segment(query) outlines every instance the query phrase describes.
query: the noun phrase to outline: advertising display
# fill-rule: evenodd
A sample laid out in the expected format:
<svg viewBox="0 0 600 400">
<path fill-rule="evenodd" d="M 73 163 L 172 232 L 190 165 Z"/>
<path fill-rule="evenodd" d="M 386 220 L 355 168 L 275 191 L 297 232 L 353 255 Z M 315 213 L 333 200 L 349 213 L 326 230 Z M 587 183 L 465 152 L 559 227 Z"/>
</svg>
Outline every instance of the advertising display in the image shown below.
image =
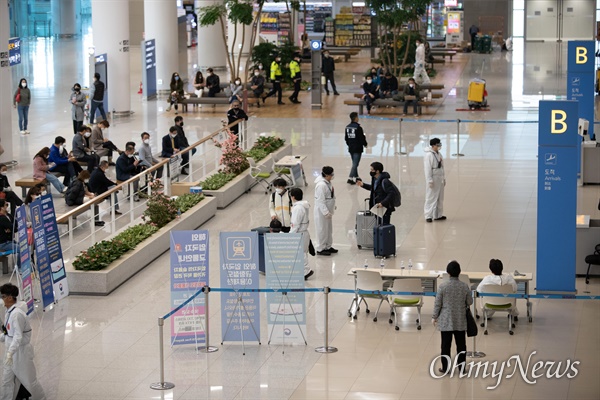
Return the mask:
<svg viewBox="0 0 600 400">
<path fill-rule="evenodd" d="M 170 236 L 171 294 L 171 308 L 173 309 L 179 306 L 203 287 L 208 284 L 209 274 L 209 251 L 208 247 L 209 241 L 209 234 L 207 230 L 197 230 L 195 231 L 171 231 Z M 171 345 L 192 344 L 205 344 L 205 300 L 203 295 L 199 295 L 187 305 L 178 311 L 170 318 L 171 324 Z"/>
<path fill-rule="evenodd" d="M 220 248 L 221 266 L 220 270 L 221 288 L 233 288 L 234 292 L 221 292 L 221 323 L 222 341 L 260 341 L 260 298 L 258 292 L 235 292 L 240 289 L 259 289 L 259 263 L 258 232 L 220 232 Z"/>
<path fill-rule="evenodd" d="M 9 66 L 17 65 L 21 63 L 21 40 L 19 37 L 9 38 L 9 43 L 8 47 L 9 53 Z"/>
<path fill-rule="evenodd" d="M 48 260 L 52 274 L 52 279 L 55 301 L 57 301 L 69 295 L 68 282 L 66 278 L 66 270 L 64 264 L 62 250 L 60 242 L 60 237 L 56 220 L 56 216 L 52 196 L 46 193 L 41 199 L 42 220 L 44 228 L 44 240 L 48 256 Z"/>
<path fill-rule="evenodd" d="M 538 178 L 537 221 L 536 292 L 575 292 L 576 229 L 577 197 L 578 145 L 580 139 L 578 132 L 578 103 L 574 101 L 539 101 Z"/>
<path fill-rule="evenodd" d="M 21 281 L 22 285 L 21 290 L 23 301 L 27 303 L 27 313 L 28 315 L 32 313 L 34 308 L 34 303 L 31 273 L 31 265 L 30 250 L 28 242 L 25 207 L 21 206 L 16 209 L 17 235 L 17 244 L 19 251 L 20 265 Z"/>
<path fill-rule="evenodd" d="M 270 289 L 277 289 L 279 292 L 267 293 L 267 306 L 268 324 L 270 343 L 275 344 L 305 344 L 306 321 L 305 298 L 305 292 L 295 292 L 294 289 L 305 289 L 304 272 L 304 251 L 302 234 L 265 234 L 266 286 Z"/>
<path fill-rule="evenodd" d="M 463 16 L 463 11 L 447 11 L 447 19 L 446 42 L 448 44 L 460 44 L 462 40 L 464 27 Z"/>
<path fill-rule="evenodd" d="M 48 253 L 45 241 L 42 210 L 42 199 L 46 196 L 42 196 L 33 201 L 30 205 L 31 218 L 31 222 L 33 230 L 33 236 L 36 259 L 36 265 L 38 272 L 40 282 L 42 297 L 42 303 L 44 309 L 53 304 L 55 300 L 53 287 L 52 274 Z"/>
</svg>

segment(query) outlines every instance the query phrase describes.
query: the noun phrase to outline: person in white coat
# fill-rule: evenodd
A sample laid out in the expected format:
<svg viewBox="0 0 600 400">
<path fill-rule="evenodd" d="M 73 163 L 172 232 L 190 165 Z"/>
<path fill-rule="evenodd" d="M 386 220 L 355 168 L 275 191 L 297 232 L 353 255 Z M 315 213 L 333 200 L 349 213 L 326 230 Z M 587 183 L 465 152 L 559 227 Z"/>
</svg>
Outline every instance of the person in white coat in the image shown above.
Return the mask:
<svg viewBox="0 0 600 400">
<path fill-rule="evenodd" d="M 26 313 L 27 305 L 22 301 L 17 302 L 19 291 L 18 286 L 8 283 L 0 286 L 0 293 L 7 311 L 5 315 L 2 335 L 0 341 L 5 342 L 5 353 L 2 380 L 0 391 L 0 400 L 13 400 L 15 393 L 15 377 L 31 395 L 31 400 L 46 400 L 46 395 L 37 379 L 35 366 L 33 361 L 34 353 L 31 343 L 31 327 Z"/>
<path fill-rule="evenodd" d="M 299 188 L 292 188 L 290 191 L 290 195 L 292 199 L 292 207 L 290 227 L 290 233 L 301 233 L 303 237 L 304 263 L 304 276 L 306 280 L 315 273 L 311 270 L 309 266 L 309 251 L 310 235 L 308 230 L 309 224 L 309 203 L 303 199 L 303 191 Z"/>
<path fill-rule="evenodd" d="M 333 186 L 331 182 L 334 177 L 334 169 L 328 165 L 322 168 L 321 176 L 315 180 L 315 203 L 314 214 L 317 238 L 315 248 L 318 255 L 329 256 L 333 253 L 337 253 L 339 251 L 332 247 L 332 220 L 335 210 L 335 194 Z"/>
<path fill-rule="evenodd" d="M 509 274 L 503 274 L 503 265 L 500 259 L 491 259 L 489 263 L 489 268 L 492 273 L 493 274 L 485 276 L 478 286 L 477 288 L 477 292 L 484 292 L 483 287 L 486 285 L 498 285 L 496 286 L 510 285 L 514 293 L 516 293 L 518 288 L 515 280 L 513 276 Z M 516 306 L 511 313 L 514 317 L 515 321 L 518 321 L 519 312 Z M 488 316 L 491 317 L 495 312 L 488 310 Z"/>
<path fill-rule="evenodd" d="M 416 82 L 420 84 L 429 84 L 430 82 L 427 72 L 425 68 L 425 47 L 421 39 L 416 39 L 416 45 L 415 62 L 414 75 L 413 77 Z"/>
<path fill-rule="evenodd" d="M 443 159 L 440 152 L 442 145 L 439 138 L 434 138 L 430 140 L 430 146 L 425 150 L 424 159 L 424 169 L 426 180 L 426 192 L 424 210 L 425 219 L 429 224 L 433 220 L 444 220 L 447 218 L 443 214 L 444 188 L 446 184 Z"/>
</svg>

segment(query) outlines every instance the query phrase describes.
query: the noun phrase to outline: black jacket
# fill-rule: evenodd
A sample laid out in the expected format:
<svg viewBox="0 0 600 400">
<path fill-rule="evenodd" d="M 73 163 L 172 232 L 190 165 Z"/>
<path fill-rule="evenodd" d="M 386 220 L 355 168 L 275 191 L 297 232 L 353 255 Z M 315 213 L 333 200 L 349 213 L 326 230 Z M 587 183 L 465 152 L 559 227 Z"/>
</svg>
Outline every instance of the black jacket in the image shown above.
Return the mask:
<svg viewBox="0 0 600 400">
<path fill-rule="evenodd" d="M 109 187 L 117 185 L 116 183 L 107 178 L 104 172 L 100 168 L 96 168 L 92 173 L 89 182 L 90 191 L 98 195 L 108 191 Z"/>
<path fill-rule="evenodd" d="M 8 177 L 3 175 L 0 175 L 0 191 L 1 191 L 5 188 L 10 187 L 9 180 L 8 182 Z"/>
<path fill-rule="evenodd" d="M 0 243 L 4 243 L 8 242 L 13 241 L 14 235 L 14 230 L 16 227 L 12 218 L 8 213 L 6 216 L 0 216 Z"/>
<path fill-rule="evenodd" d="M 213 74 L 207 77 L 206 78 L 206 86 L 209 90 L 210 91 L 214 93 L 217 93 L 221 91 L 220 86 L 220 80 L 219 76 L 213 73 Z"/>
<path fill-rule="evenodd" d="M 123 152 L 118 158 L 116 162 L 116 176 L 117 180 L 121 181 L 125 181 L 129 179 L 133 176 L 137 174 L 139 170 L 138 167 L 134 163 L 136 159 L 132 157 L 128 157 L 127 153 Z"/>
<path fill-rule="evenodd" d="M 379 203 L 388 209 L 388 212 L 392 212 L 396 210 L 393 204 L 394 200 L 394 192 L 390 191 L 391 185 L 389 185 L 389 180 L 390 176 L 388 172 L 383 171 L 380 175 L 378 179 L 372 178 L 371 184 L 363 183 L 362 187 L 367 190 L 370 190 L 370 194 L 369 203 L 370 208 Z"/>
<path fill-rule="evenodd" d="M 242 119 L 247 121 L 248 117 L 246 113 L 245 113 L 243 109 L 239 108 L 238 109 L 232 108 L 227 112 L 228 124 L 230 124 L 238 120 Z M 232 133 L 237 134 L 239 130 L 239 124 L 232 127 L 231 130 Z"/>
<path fill-rule="evenodd" d="M 177 129 L 177 137 L 179 145 L 180 150 L 189 147 L 189 143 L 185 134 L 183 127 L 178 125 L 174 125 Z"/>
<path fill-rule="evenodd" d="M 75 179 L 70 185 L 65 195 L 65 200 L 67 205 L 70 206 L 78 205 L 82 205 L 85 194 L 85 183 L 78 179 Z"/>
<path fill-rule="evenodd" d="M 98 80 L 94 82 L 94 88 L 95 86 L 94 94 L 92 100 L 98 102 L 102 102 L 104 98 L 105 86 L 105 85 L 102 81 Z"/>
<path fill-rule="evenodd" d="M 365 81 L 363 84 L 363 90 L 365 95 L 372 94 L 373 94 L 376 98 L 378 94 L 377 89 L 378 85 L 373 82 L 370 84 Z"/>
<path fill-rule="evenodd" d="M 392 76 L 389 78 L 384 77 L 381 82 L 381 88 L 380 86 L 381 91 L 385 92 L 389 92 L 398 91 L 399 86 L 397 78 L 394 76 Z"/>
<path fill-rule="evenodd" d="M 175 152 L 171 142 L 171 138 L 169 134 L 166 134 L 162 139 L 162 148 L 161 157 L 172 157 Z M 178 150 L 182 149 L 179 137 L 179 133 L 174 139 L 175 149 L 179 149 Z"/>
<path fill-rule="evenodd" d="M 335 70 L 335 64 L 334 60 L 331 56 L 329 57 L 324 57 L 323 55 L 322 59 L 322 63 L 321 72 L 324 74 L 332 74 Z"/>
<path fill-rule="evenodd" d="M 367 146 L 367 142 L 362 127 L 356 122 L 351 122 L 345 129 L 345 141 L 348 147 L 349 153 L 363 153 L 363 148 Z"/>
</svg>

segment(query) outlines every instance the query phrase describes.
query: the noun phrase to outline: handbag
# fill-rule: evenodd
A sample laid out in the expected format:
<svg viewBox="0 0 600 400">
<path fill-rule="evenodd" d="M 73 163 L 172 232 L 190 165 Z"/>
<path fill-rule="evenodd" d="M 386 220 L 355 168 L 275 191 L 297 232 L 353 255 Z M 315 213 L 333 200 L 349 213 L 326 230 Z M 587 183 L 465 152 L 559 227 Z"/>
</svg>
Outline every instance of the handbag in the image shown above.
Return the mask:
<svg viewBox="0 0 600 400">
<path fill-rule="evenodd" d="M 467 332 L 467 337 L 472 337 L 477 336 L 478 333 L 478 329 L 477 324 L 473 316 L 469 307 L 466 307 Z"/>
<path fill-rule="evenodd" d="M 15 101 L 16 103 L 20 103 L 21 101 L 21 88 L 19 88 L 15 97 Z"/>
</svg>

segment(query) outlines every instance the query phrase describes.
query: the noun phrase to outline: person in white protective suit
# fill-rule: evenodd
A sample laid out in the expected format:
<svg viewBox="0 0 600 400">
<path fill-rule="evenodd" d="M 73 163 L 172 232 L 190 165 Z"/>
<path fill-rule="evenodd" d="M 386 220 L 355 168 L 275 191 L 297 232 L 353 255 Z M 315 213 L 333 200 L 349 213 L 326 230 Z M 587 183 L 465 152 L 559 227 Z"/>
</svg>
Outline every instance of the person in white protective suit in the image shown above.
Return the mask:
<svg viewBox="0 0 600 400">
<path fill-rule="evenodd" d="M 314 215 L 317 238 L 315 248 L 318 255 L 329 256 L 333 253 L 337 253 L 339 251 L 332 247 L 333 238 L 332 237 L 332 220 L 335 210 L 335 194 L 333 186 L 331 182 L 334 177 L 334 172 L 333 168 L 329 166 L 322 167 L 321 175 L 315 181 L 315 202 Z"/>
<path fill-rule="evenodd" d="M 415 56 L 415 65 L 414 74 L 413 79 L 419 84 L 429 84 L 430 80 L 426 71 L 425 66 L 425 47 L 421 39 L 417 39 L 416 44 L 417 46 Z"/>
<path fill-rule="evenodd" d="M 0 286 L 0 293 L 7 311 L 5 315 L 2 335 L 0 341 L 5 342 L 5 354 L 3 366 L 2 383 L 0 389 L 0 400 L 12 400 L 15 396 L 15 377 L 31 395 L 31 400 L 46 400 L 46 395 L 37 379 L 35 366 L 33 361 L 34 355 L 33 347 L 31 343 L 31 326 L 28 320 L 26 312 L 27 307 L 25 303 L 21 301 L 17 302 L 19 291 L 17 286 L 8 283 Z"/>
<path fill-rule="evenodd" d="M 424 210 L 425 219 L 429 224 L 433 220 L 444 220 L 447 218 L 443 214 L 444 189 L 446 184 L 444 168 L 444 164 L 441 153 L 439 152 L 442 147 L 441 141 L 437 138 L 430 139 L 430 147 L 425 150 L 424 159 L 424 169 L 426 180 L 426 192 Z"/>
<path fill-rule="evenodd" d="M 299 188 L 292 188 L 290 191 L 290 195 L 292 199 L 292 207 L 290 227 L 290 233 L 301 233 L 303 237 L 304 263 L 304 276 L 306 280 L 315 273 L 311 270 L 308 263 L 310 236 L 308 229 L 309 225 L 309 203 L 303 199 L 303 191 Z"/>
</svg>

